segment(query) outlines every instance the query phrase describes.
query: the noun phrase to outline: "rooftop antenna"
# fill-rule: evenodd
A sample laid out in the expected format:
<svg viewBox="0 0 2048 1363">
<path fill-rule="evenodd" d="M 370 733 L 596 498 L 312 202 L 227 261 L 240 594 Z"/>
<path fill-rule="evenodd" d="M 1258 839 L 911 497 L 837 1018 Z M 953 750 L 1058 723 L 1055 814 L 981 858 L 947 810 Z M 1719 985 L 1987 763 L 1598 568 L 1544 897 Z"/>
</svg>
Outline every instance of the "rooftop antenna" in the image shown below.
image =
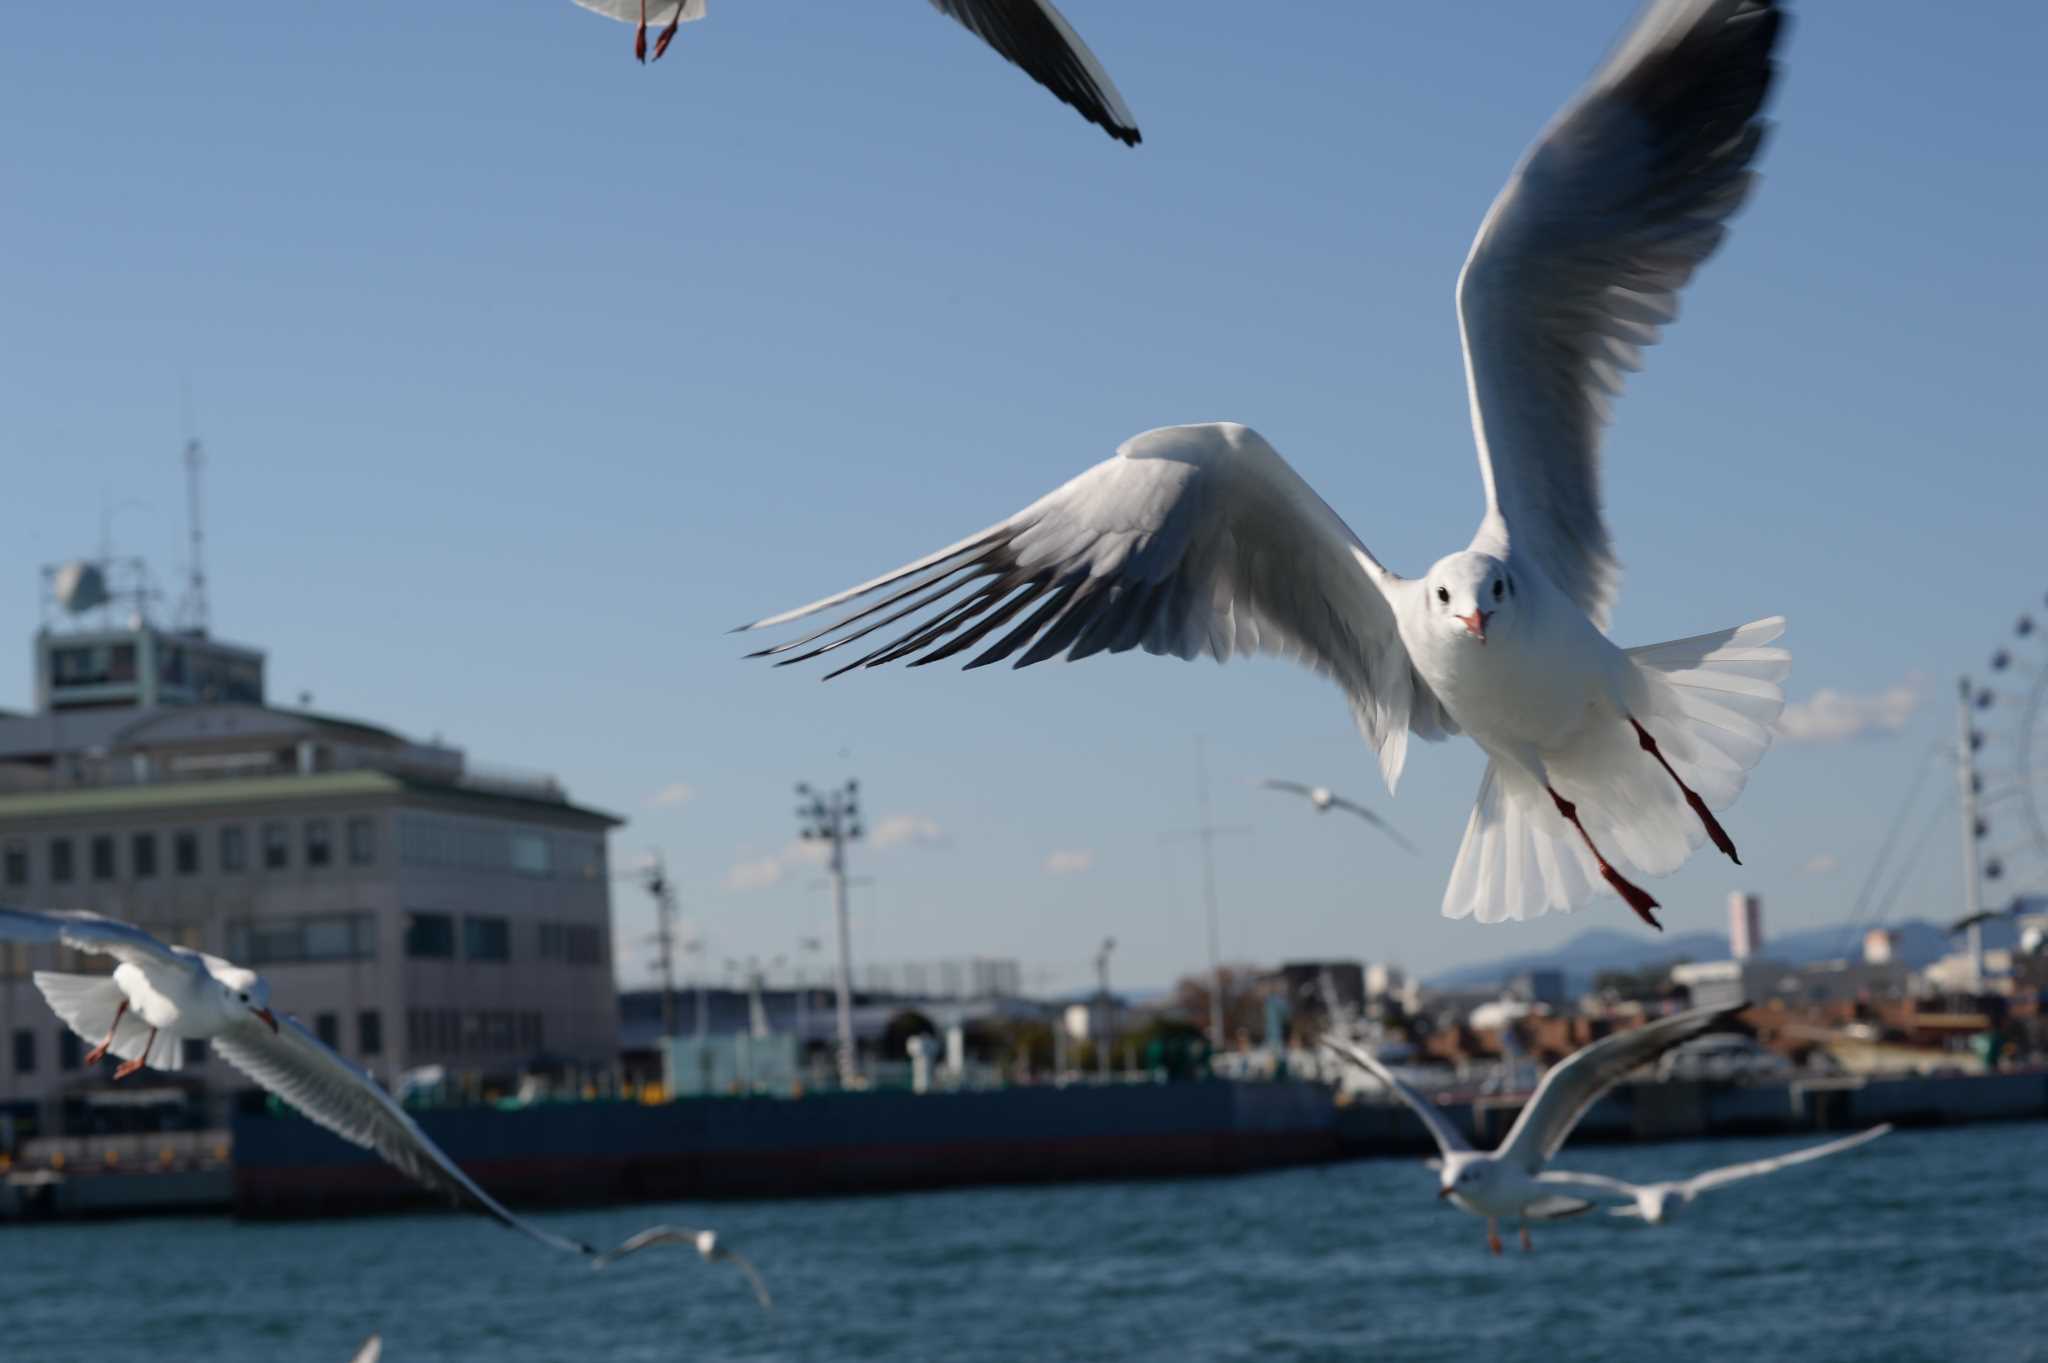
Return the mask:
<svg viewBox="0 0 2048 1363">
<path fill-rule="evenodd" d="M 179 605 L 177 621 L 179 628 L 192 634 L 204 636 L 209 630 L 209 611 L 203 557 L 204 536 L 202 514 L 201 475 L 204 463 L 203 446 L 195 434 L 187 438 L 182 456 L 186 475 L 189 536 L 189 562 L 187 590 Z"/>
</svg>

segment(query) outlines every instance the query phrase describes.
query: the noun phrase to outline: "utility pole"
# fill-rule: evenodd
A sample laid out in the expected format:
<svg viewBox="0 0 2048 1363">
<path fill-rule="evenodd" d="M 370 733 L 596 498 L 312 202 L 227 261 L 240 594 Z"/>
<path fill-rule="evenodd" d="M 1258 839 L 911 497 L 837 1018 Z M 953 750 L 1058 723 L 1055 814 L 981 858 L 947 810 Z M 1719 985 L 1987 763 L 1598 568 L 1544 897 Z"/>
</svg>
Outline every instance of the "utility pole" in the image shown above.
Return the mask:
<svg viewBox="0 0 2048 1363">
<path fill-rule="evenodd" d="M 629 873 L 654 899 L 657 911 L 656 930 L 651 939 L 657 947 L 657 970 L 663 982 L 662 1035 L 669 1038 L 677 1035 L 677 1013 L 675 955 L 677 945 L 676 926 L 679 908 L 674 885 L 667 876 L 663 854 L 657 850 L 650 850 L 645 861 L 640 863 Z M 684 950 L 694 950 L 693 944 L 685 944 Z M 699 1033 L 701 1039 L 702 1021 L 700 1010 Z"/>
<path fill-rule="evenodd" d="M 1095 958 L 1102 1022 L 1101 1037 L 1097 1040 L 1098 1073 L 1106 1082 L 1110 1073 L 1110 1054 L 1115 1038 L 1112 997 L 1109 986 L 1109 959 L 1117 943 L 1113 937 L 1106 937 Z"/>
<path fill-rule="evenodd" d="M 1253 830 L 1245 826 L 1216 826 L 1213 821 L 1206 769 L 1206 742 L 1197 740 L 1198 791 L 1201 822 L 1196 828 L 1166 835 L 1168 839 L 1193 838 L 1200 844 L 1203 860 L 1203 880 L 1208 958 L 1211 978 L 1210 997 L 1210 1039 L 1213 1052 L 1221 1053 L 1225 1045 L 1224 979 L 1221 965 L 1219 915 L 1215 883 L 1214 844 L 1217 836 L 1247 834 Z"/>
<path fill-rule="evenodd" d="M 829 844 L 828 868 L 832 882 L 838 946 L 836 969 L 838 1064 L 841 1087 L 854 1087 L 858 1077 L 852 1019 L 852 995 L 847 871 L 845 857 L 846 844 L 863 836 L 858 805 L 858 782 L 850 779 L 840 788 L 821 792 L 813 790 L 806 782 L 796 785 L 801 838 Z"/>
<path fill-rule="evenodd" d="M 1981 880 L 1978 845 L 1981 829 L 1979 820 L 1974 750 L 1979 739 L 1971 724 L 1973 686 L 1965 676 L 1959 683 L 1959 717 L 1957 767 L 1962 825 L 1963 912 L 1968 922 L 1968 949 L 1970 961 L 1970 980 L 1973 993 L 1983 991 L 1983 964 Z"/>
</svg>

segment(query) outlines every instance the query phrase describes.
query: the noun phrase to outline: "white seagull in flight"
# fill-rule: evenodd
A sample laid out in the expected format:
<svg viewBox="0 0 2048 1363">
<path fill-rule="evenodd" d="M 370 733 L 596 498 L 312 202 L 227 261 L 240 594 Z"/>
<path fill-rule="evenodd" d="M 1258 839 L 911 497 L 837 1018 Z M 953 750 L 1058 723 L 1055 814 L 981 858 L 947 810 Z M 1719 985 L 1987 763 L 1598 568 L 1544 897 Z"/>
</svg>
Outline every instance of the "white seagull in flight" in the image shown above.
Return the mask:
<svg viewBox="0 0 2048 1363">
<path fill-rule="evenodd" d="M 1444 914 L 1490 922 L 1570 909 L 1606 887 L 1654 926 L 1656 903 L 1634 878 L 1674 872 L 1706 838 L 1734 861 L 1737 849 L 1712 812 L 1731 805 L 1770 743 L 1790 656 L 1774 646 L 1783 618 L 1624 651 L 1603 633 L 1620 575 L 1600 508 L 1599 452 L 1610 399 L 1677 311 L 1678 292 L 1719 244 L 1750 187 L 1783 16 L 1772 0 L 1657 0 L 1520 163 L 1481 224 L 1457 290 L 1485 503 L 1472 543 L 1411 580 L 1389 571 L 1262 437 L 1227 423 L 1155 429 L 1007 520 L 867 583 L 741 628 L 771 627 L 880 593 L 830 624 L 754 655 L 801 662 L 898 626 L 827 676 L 908 657 L 920 666 L 987 643 L 968 668 L 1017 655 L 1015 666 L 1135 648 L 1187 658 L 1265 652 L 1295 659 L 1341 686 L 1392 790 L 1410 739 L 1467 734 L 1490 758 L 1442 904 Z"/>
<path fill-rule="evenodd" d="M 84 911 L 44 912 L 0 906 L 0 941 L 63 945 L 117 960 L 111 976 L 34 971 L 32 980 L 54 1012 L 80 1037 L 96 1043 L 83 1059 L 89 1067 L 109 1053 L 124 1059 L 113 1077 L 121 1079 L 146 1066 L 172 1072 L 182 1067 L 182 1041 L 207 1040 L 221 1057 L 316 1123 L 358 1146 L 373 1150 L 396 1168 L 467 1210 L 479 1212 L 552 1248 L 590 1258 L 598 1268 L 653 1242 L 646 1231 L 607 1253 L 544 1229 L 513 1214 L 463 1172 L 372 1077 L 339 1055 L 293 1017 L 271 1011 L 269 985 L 260 975 L 216 956 L 168 944 L 129 924 Z M 740 1264 L 759 1295 L 766 1295 L 752 1266 L 725 1252 L 715 1256 L 699 1243 L 704 1258 L 728 1257 Z"/>
<path fill-rule="evenodd" d="M 1519 1220 L 1522 1249 L 1531 1249 L 1527 1222 L 1564 1219 L 1593 1209 L 1593 1202 L 1561 1192 L 1542 1172 L 1589 1108 L 1625 1077 L 1677 1045 L 1729 1022 L 1747 1004 L 1728 1009 L 1700 1007 L 1597 1040 L 1554 1066 L 1545 1075 L 1498 1149 L 1488 1153 L 1475 1152 L 1432 1101 L 1413 1090 L 1366 1049 L 1341 1038 L 1325 1036 L 1322 1043 L 1335 1054 L 1368 1072 L 1410 1108 L 1422 1121 L 1441 1151 L 1439 1197 L 1487 1221 L 1487 1246 L 1500 1254 L 1499 1221 L 1505 1217 Z"/>
<path fill-rule="evenodd" d="M 1349 812 L 1382 831 L 1386 836 L 1411 853 L 1416 850 L 1411 843 L 1371 810 L 1324 787 L 1277 779 L 1267 779 L 1262 783 L 1265 788 L 1299 795 L 1305 798 L 1318 813 L 1326 813 L 1334 808 Z"/>
<path fill-rule="evenodd" d="M 1630 1199 L 1629 1204 L 1610 1208 L 1612 1215 L 1639 1218 L 1653 1225 L 1663 1225 L 1703 1192 L 1850 1150 L 1885 1135 L 1894 1128 L 1887 1122 L 1845 1138 L 1803 1148 L 1778 1156 L 1716 1168 L 1683 1180 L 1639 1185 L 1606 1176 L 1565 1171 L 1544 1171 L 1537 1176 L 1540 1183 L 1618 1195 Z"/>
<path fill-rule="evenodd" d="M 988 45 L 1092 123 L 1130 147 L 1143 139 L 1132 115 L 1107 72 L 1050 0 L 931 0 L 934 7 L 983 39 Z M 648 24 L 666 22 L 654 45 L 653 60 L 661 59 L 682 23 L 704 19 L 708 0 L 574 0 L 581 7 L 636 26 L 635 55 L 646 62 Z"/>
</svg>

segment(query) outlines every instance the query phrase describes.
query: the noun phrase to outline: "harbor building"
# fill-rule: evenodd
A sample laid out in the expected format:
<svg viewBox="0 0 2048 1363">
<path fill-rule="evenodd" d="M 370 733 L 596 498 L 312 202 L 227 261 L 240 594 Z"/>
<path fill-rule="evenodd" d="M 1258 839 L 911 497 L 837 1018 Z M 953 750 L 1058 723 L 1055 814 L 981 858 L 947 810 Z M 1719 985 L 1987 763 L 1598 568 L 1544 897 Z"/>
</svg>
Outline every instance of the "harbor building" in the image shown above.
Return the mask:
<svg viewBox="0 0 2048 1363">
<path fill-rule="evenodd" d="M 410 739 L 374 723 L 269 703 L 263 651 L 214 638 L 202 627 L 154 624 L 146 573 L 138 563 L 86 562 L 44 571 L 43 622 L 34 639 L 34 712 L 0 714 L 0 901 L 40 909 L 88 909 L 138 924 L 166 941 L 215 953 L 264 972 L 275 1003 L 388 1084 L 403 1070 L 431 1064 L 478 1088 L 509 1084 L 524 1071 L 611 1066 L 618 1042 L 606 835 L 620 820 L 573 802 L 554 777 L 476 766 L 460 748 Z M 87 1071 L 83 1043 L 50 1012 L 29 976 L 36 969 L 105 973 L 113 963 L 57 947 L 0 943 L 0 1116 L 17 1136 L 140 1125 L 221 1125 L 228 1096 L 251 1085 L 200 1045 L 188 1044 L 183 1070 L 110 1083 L 111 1060 Z"/>
</svg>

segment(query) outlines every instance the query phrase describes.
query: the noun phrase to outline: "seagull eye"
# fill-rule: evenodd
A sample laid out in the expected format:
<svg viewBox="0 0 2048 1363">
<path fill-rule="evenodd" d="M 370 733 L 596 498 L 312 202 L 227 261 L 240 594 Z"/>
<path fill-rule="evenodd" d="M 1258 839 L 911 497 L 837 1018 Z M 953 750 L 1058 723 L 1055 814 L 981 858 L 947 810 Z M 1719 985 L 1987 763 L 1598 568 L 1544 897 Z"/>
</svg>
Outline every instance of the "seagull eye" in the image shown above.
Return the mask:
<svg viewBox="0 0 2048 1363">
<path fill-rule="evenodd" d="M 1437 599 L 1444 604 L 1449 604 L 1450 600 L 1450 594 L 1446 588 L 1439 586 L 1436 591 Z"/>
<path fill-rule="evenodd" d="M 1496 580 L 1493 586 L 1493 590 L 1492 594 L 1496 602 L 1502 598 L 1504 591 L 1504 586 L 1502 581 Z"/>
</svg>

